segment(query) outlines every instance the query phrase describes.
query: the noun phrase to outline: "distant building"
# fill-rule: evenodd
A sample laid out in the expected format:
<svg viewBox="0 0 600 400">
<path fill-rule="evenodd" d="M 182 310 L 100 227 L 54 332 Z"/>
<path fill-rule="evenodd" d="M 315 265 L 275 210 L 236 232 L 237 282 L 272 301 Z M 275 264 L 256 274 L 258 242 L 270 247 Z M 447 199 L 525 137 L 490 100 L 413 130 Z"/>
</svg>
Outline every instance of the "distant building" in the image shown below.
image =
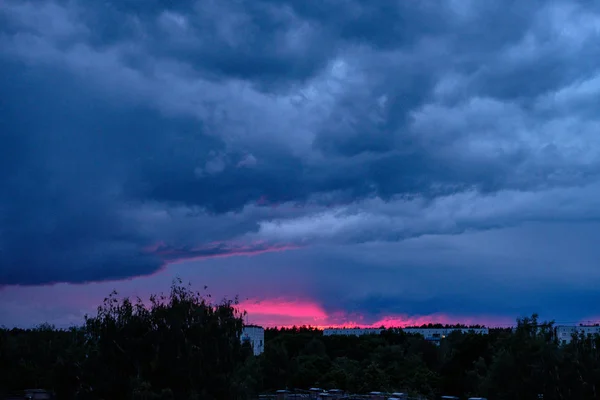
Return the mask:
<svg viewBox="0 0 600 400">
<path fill-rule="evenodd" d="M 427 341 L 438 342 L 453 332 L 472 333 L 486 335 L 490 332 L 488 328 L 402 328 L 402 331 L 409 334 L 421 334 Z M 322 332 L 324 336 L 342 335 L 347 336 L 377 335 L 384 331 L 384 329 L 376 328 L 334 328 L 330 329 L 326 329 Z"/>
<path fill-rule="evenodd" d="M 564 345 L 569 344 L 572 340 L 573 335 L 582 335 L 586 337 L 600 335 L 600 325 L 582 325 L 580 326 L 557 326 L 555 329 L 557 339 L 559 343 Z"/>
<path fill-rule="evenodd" d="M 259 326 L 253 325 L 245 325 L 243 329 L 241 337 L 242 343 L 247 342 L 249 343 L 253 350 L 254 356 L 264 353 L 264 328 Z"/>
<path fill-rule="evenodd" d="M 385 329 L 373 328 L 333 328 L 329 329 L 323 329 L 323 336 L 332 336 L 336 335 L 351 336 L 374 335 L 378 335 Z"/>
<path fill-rule="evenodd" d="M 419 334 L 423 336 L 426 340 L 431 341 L 437 343 L 449 335 L 454 332 L 471 333 L 483 335 L 487 335 L 489 332 L 489 328 L 404 328 L 402 329 L 405 333 L 412 334 Z"/>
</svg>

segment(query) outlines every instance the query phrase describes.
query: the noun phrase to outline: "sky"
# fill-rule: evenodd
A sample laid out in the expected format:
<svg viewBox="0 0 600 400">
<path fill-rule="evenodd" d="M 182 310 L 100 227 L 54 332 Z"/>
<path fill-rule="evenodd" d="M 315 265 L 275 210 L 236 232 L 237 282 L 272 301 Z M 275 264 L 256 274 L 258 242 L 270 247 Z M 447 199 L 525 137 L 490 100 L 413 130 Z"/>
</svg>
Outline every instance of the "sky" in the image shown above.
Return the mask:
<svg viewBox="0 0 600 400">
<path fill-rule="evenodd" d="M 600 3 L 592 1 L 434 0 L 425 2 L 405 0 L 207 0 L 174 2 L 163 0 L 0 0 L 0 325 L 27 327 L 46 322 L 61 326 L 81 323 L 113 289 L 123 296 L 142 296 L 168 291 L 175 277 L 211 294 L 213 299 L 238 297 L 250 323 L 267 325 L 368 326 L 451 322 L 509 325 L 518 317 L 539 313 L 542 318 L 568 322 L 600 320 L 600 62 Z"/>
</svg>

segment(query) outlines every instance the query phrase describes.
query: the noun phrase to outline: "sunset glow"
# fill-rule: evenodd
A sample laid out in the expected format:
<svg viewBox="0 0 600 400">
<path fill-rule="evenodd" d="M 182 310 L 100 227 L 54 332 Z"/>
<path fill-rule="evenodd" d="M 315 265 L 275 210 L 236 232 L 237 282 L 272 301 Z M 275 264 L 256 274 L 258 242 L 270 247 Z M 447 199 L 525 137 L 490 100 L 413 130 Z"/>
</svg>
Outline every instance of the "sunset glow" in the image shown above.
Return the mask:
<svg viewBox="0 0 600 400">
<path fill-rule="evenodd" d="M 322 306 L 310 301 L 294 301 L 282 299 L 266 299 L 262 300 L 248 300 L 241 302 L 238 306 L 239 310 L 248 312 L 244 320 L 248 323 L 271 327 L 309 326 L 321 329 L 330 328 L 351 328 L 355 327 L 378 328 L 382 326 L 386 328 L 416 326 L 432 323 L 473 325 L 477 324 L 489 326 L 508 326 L 514 324 L 514 319 L 503 317 L 464 317 L 436 314 L 421 316 L 407 316 L 393 315 L 380 318 L 373 322 L 368 322 L 364 316 L 354 314 L 338 312 L 328 314 Z"/>
</svg>

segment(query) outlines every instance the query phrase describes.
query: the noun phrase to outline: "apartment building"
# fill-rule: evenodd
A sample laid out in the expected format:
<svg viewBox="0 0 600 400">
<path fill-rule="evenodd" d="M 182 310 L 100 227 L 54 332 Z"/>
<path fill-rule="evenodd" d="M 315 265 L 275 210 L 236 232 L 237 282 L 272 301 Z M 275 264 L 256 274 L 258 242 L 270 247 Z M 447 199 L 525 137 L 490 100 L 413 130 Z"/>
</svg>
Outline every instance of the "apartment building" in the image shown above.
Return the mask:
<svg viewBox="0 0 600 400">
<path fill-rule="evenodd" d="M 560 344 L 568 344 L 572 341 L 573 335 L 582 335 L 587 337 L 591 336 L 600 335 L 600 325 L 588 325 L 572 326 L 560 325 L 555 328 L 556 337 Z"/>
<path fill-rule="evenodd" d="M 385 329 L 375 328 L 333 328 L 329 329 L 323 329 L 323 336 L 331 336 L 336 335 L 351 336 L 374 335 L 379 335 Z"/>
<path fill-rule="evenodd" d="M 451 327 L 445 328 L 429 328 L 402 328 L 402 331 L 409 334 L 420 334 L 427 340 L 437 343 L 444 338 L 453 332 L 472 333 L 486 335 L 490 332 L 488 328 L 455 328 Z M 375 328 L 333 328 L 331 329 L 326 329 L 322 332 L 324 336 L 342 335 L 347 336 L 378 335 L 385 329 Z"/>
<path fill-rule="evenodd" d="M 245 325 L 243 329 L 241 336 L 242 343 L 246 342 L 249 343 L 253 350 L 253 353 L 255 356 L 264 353 L 264 328 L 256 325 Z"/>
</svg>

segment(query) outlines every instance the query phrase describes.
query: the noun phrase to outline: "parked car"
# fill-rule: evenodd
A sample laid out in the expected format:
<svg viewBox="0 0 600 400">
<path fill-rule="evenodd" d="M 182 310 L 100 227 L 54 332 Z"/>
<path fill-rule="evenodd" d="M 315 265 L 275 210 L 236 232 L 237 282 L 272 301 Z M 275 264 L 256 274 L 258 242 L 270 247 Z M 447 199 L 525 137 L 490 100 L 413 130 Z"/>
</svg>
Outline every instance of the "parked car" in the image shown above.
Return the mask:
<svg viewBox="0 0 600 400">
<path fill-rule="evenodd" d="M 55 397 L 51 393 L 45 390 L 39 389 L 30 389 L 25 391 L 25 399 L 30 400 L 51 400 Z"/>
<path fill-rule="evenodd" d="M 27 389 L 27 390 L 5 394 L 3 397 L 0 393 L 0 399 L 5 400 L 52 400 L 55 398 L 52 392 L 40 389 Z"/>
</svg>

